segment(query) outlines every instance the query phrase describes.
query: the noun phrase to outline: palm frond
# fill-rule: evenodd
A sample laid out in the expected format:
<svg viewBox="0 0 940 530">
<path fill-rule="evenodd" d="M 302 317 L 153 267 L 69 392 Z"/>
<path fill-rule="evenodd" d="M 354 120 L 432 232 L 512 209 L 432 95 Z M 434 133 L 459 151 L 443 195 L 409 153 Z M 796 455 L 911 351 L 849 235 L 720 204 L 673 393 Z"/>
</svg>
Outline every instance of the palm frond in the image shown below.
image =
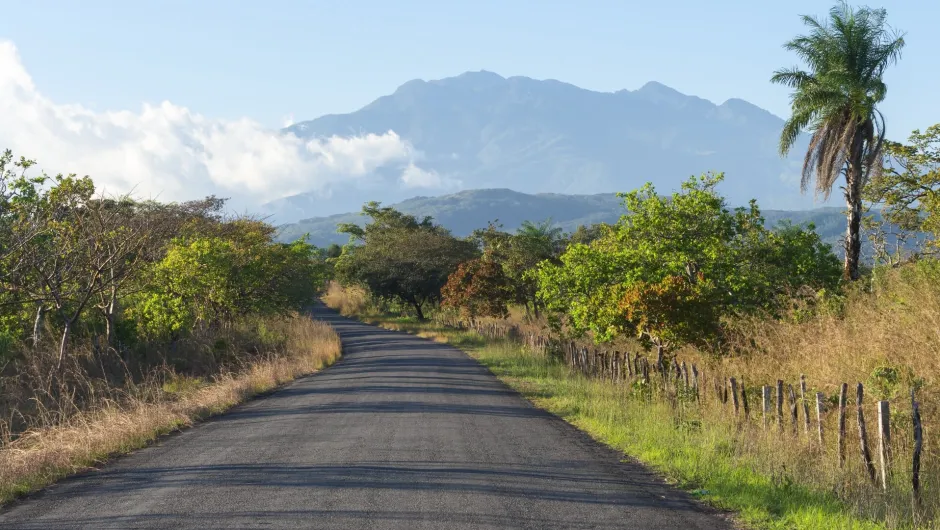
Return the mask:
<svg viewBox="0 0 940 530">
<path fill-rule="evenodd" d="M 800 88 L 808 84 L 815 82 L 815 77 L 811 74 L 796 68 L 792 68 L 788 69 L 776 70 L 771 78 L 771 83 L 783 84 L 791 88 Z"/>
<path fill-rule="evenodd" d="M 785 123 L 780 136 L 780 153 L 785 156 L 804 129 L 812 134 L 803 163 L 801 185 L 804 193 L 815 180 L 815 192 L 827 198 L 852 157 L 852 163 L 866 166 L 865 176 L 876 168 L 881 155 L 884 136 L 884 121 L 876 106 L 885 98 L 887 90 L 882 75 L 886 67 L 899 59 L 904 44 L 903 36 L 886 26 L 886 10 L 863 7 L 856 10 L 843 1 L 830 8 L 828 19 L 822 20 L 809 16 L 801 17 L 807 31 L 785 43 L 784 48 L 796 54 L 808 68 L 804 70 L 797 67 L 776 70 L 770 81 L 791 87 L 791 116 Z"/>
</svg>

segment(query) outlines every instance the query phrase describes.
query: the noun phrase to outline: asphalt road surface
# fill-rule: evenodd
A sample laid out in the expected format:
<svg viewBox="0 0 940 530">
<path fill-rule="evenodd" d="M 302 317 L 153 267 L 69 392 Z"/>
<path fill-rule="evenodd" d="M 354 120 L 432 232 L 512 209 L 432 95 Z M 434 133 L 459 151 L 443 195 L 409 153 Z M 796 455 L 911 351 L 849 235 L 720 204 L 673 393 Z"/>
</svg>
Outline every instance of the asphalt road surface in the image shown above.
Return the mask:
<svg viewBox="0 0 940 530">
<path fill-rule="evenodd" d="M 107 464 L 103 468 L 67 479 L 0 512 L 1 529 L 116 528 L 431 528 L 653 528 L 657 529 L 730 528 L 726 519 L 707 510 L 636 463 L 621 463 L 622 455 L 600 445 L 557 418 L 534 407 L 466 355 L 454 348 L 345 319 L 321 307 L 316 314 L 333 324 L 344 340 L 345 356 L 336 365 L 214 419 Z"/>
</svg>

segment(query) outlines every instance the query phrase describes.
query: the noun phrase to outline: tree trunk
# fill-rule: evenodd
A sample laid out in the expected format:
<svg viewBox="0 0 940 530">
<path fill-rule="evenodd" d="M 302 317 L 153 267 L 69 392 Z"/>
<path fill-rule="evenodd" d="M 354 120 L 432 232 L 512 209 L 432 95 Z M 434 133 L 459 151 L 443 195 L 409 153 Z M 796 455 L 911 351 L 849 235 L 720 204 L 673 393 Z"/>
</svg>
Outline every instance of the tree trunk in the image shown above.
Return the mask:
<svg viewBox="0 0 940 530">
<path fill-rule="evenodd" d="M 412 305 L 415 310 L 417 317 L 420 321 L 424 321 L 425 319 L 420 302 L 415 299 L 412 299 L 411 302 Z"/>
<path fill-rule="evenodd" d="M 112 288 L 109 304 L 105 309 L 105 322 L 106 328 L 105 333 L 106 343 L 108 347 L 113 347 L 113 342 L 115 322 L 115 314 L 117 310 L 116 288 Z"/>
<path fill-rule="evenodd" d="M 863 137 L 860 129 L 856 134 L 852 144 L 849 163 L 846 173 L 845 199 L 848 210 L 847 219 L 847 231 L 844 243 L 845 256 L 844 261 L 844 276 L 846 280 L 853 281 L 857 280 L 860 275 L 859 269 L 861 245 L 860 230 L 862 211 L 863 164 L 863 154 L 862 145 Z"/>
<path fill-rule="evenodd" d="M 65 323 L 62 333 L 58 355 L 57 368 L 61 368 L 64 357 L 67 350 L 72 324 L 71 320 Z"/>
<path fill-rule="evenodd" d="M 34 348 L 37 348 L 39 344 L 41 330 L 43 322 L 46 309 L 44 305 L 40 304 L 37 309 L 36 316 L 35 316 L 32 334 L 32 344 Z"/>
<path fill-rule="evenodd" d="M 847 220 L 847 231 L 844 246 L 845 250 L 844 267 L 844 276 L 847 280 L 854 281 L 860 278 L 859 266 L 861 245 L 860 236 L 860 226 L 862 214 L 861 193 L 861 174 L 854 178 L 850 178 L 846 188 L 846 204 L 848 209 Z"/>
</svg>

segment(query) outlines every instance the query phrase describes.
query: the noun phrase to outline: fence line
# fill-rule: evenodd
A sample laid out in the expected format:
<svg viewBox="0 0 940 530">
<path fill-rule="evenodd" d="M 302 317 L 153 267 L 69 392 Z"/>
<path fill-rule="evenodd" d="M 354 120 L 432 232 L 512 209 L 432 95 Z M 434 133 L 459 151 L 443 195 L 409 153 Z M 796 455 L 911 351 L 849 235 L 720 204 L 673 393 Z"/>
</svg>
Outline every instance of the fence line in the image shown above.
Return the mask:
<svg viewBox="0 0 940 530">
<path fill-rule="evenodd" d="M 523 331 L 518 325 L 503 325 L 492 322 L 469 322 L 446 316 L 437 316 L 439 323 L 451 327 L 474 331 L 487 338 L 509 340 L 531 350 L 554 355 L 573 371 L 584 375 L 617 383 L 638 385 L 650 399 L 656 386 L 661 394 L 677 401 L 680 395 L 689 397 L 692 402 L 701 404 L 708 379 L 713 382 L 715 399 L 742 426 L 751 420 L 748 391 L 743 380 L 737 377 L 725 377 L 718 374 L 708 375 L 694 364 L 674 358 L 669 362 L 660 350 L 654 362 L 643 353 L 598 350 L 530 331 Z M 862 466 L 872 484 L 879 484 L 887 490 L 893 464 L 891 446 L 891 415 L 889 401 L 877 401 L 878 472 L 870 450 L 863 404 L 864 384 L 857 383 L 855 401 Z M 811 437 L 810 398 L 805 374 L 800 374 L 798 398 L 793 385 L 781 379 L 761 387 L 762 424 L 766 429 L 773 421 L 781 433 L 785 431 L 783 407 L 785 386 L 793 436 L 799 436 L 799 411 L 802 410 L 803 431 L 807 439 Z M 915 511 L 921 506 L 920 472 L 923 443 L 923 429 L 918 403 L 911 391 L 913 446 L 911 491 Z M 838 411 L 836 438 L 838 466 L 843 469 L 846 460 L 846 422 L 848 398 L 848 383 L 841 383 L 837 401 Z M 824 448 L 825 432 L 826 396 L 821 392 L 815 392 L 816 436 L 820 449 Z M 659 377 L 651 377 L 650 371 L 658 372 Z M 671 387 L 675 397 L 668 395 Z"/>
</svg>

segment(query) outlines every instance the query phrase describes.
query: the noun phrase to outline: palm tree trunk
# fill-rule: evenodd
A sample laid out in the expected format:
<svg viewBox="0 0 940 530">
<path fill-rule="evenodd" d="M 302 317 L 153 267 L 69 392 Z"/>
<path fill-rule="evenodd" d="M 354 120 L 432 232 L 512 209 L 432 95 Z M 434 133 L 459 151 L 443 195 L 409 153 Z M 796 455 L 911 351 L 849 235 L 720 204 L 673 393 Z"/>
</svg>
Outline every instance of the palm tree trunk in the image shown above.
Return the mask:
<svg viewBox="0 0 940 530">
<path fill-rule="evenodd" d="M 846 174 L 845 198 L 848 211 L 847 216 L 847 231 L 844 246 L 845 251 L 844 266 L 844 276 L 846 280 L 854 281 L 860 278 L 859 266 L 861 246 L 860 231 L 862 211 L 863 159 L 862 143 L 863 137 L 860 131 L 855 134 L 852 146 L 850 159 Z"/>
</svg>

